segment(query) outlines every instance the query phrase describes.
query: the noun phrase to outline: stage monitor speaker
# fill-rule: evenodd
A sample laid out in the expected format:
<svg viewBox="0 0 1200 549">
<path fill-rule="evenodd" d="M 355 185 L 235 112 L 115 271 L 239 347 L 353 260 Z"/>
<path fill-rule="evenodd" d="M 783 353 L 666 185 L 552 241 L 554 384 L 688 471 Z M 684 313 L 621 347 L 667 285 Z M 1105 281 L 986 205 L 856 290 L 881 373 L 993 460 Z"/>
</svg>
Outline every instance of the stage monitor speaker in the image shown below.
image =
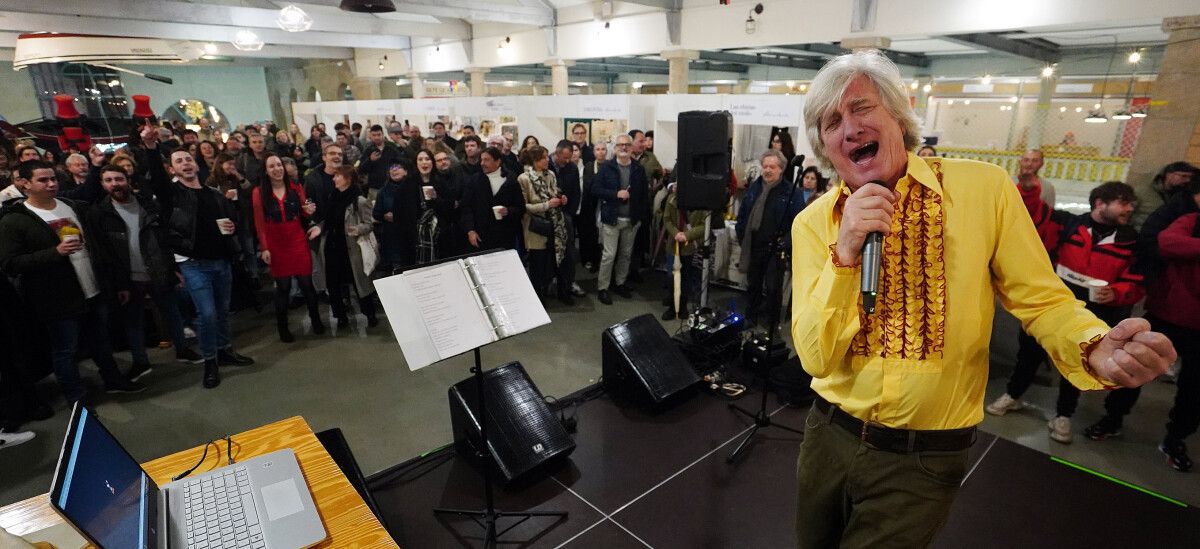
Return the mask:
<svg viewBox="0 0 1200 549">
<path fill-rule="evenodd" d="M 549 462 L 564 458 L 576 448 L 575 444 L 519 362 L 512 362 L 484 373 L 484 378 L 489 446 L 487 453 L 507 483 L 521 478 Z M 462 454 L 473 458 L 481 442 L 477 380 L 472 376 L 452 386 L 448 392 L 455 443 Z"/>
<path fill-rule="evenodd" d="M 733 119 L 729 111 L 686 111 L 678 115 L 677 193 L 678 208 L 685 210 L 700 210 L 723 211 L 727 205 L 730 183 Z"/>
<path fill-rule="evenodd" d="M 671 397 L 682 393 L 700 381 L 687 359 L 654 316 L 650 314 L 645 314 L 610 327 L 602 334 L 602 370 L 605 389 L 613 395 L 627 397 L 647 404 L 658 405 Z"/>
</svg>

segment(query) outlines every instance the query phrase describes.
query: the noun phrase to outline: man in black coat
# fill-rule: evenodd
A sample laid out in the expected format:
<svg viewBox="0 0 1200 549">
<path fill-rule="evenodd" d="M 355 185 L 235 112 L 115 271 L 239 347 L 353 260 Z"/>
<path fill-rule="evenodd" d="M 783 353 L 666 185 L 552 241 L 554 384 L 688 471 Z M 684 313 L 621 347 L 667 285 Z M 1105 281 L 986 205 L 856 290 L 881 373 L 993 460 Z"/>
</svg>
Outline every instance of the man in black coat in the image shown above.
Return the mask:
<svg viewBox="0 0 1200 549">
<path fill-rule="evenodd" d="M 108 241 L 88 222 L 85 208 L 73 202 L 56 199 L 58 183 L 53 165 L 39 160 L 23 162 L 16 172 L 15 184 L 20 185 L 27 199 L 7 205 L 0 214 L 0 271 L 17 278 L 25 299 L 35 306 L 38 316 L 46 325 L 50 334 L 54 371 L 65 398 L 72 404 L 86 395 L 75 358 L 80 340 L 88 347 L 109 393 L 130 393 L 144 390 L 144 386 L 129 380 L 119 370 L 113 358 L 107 327 L 109 301 L 115 296 L 122 302 L 128 300 L 128 288 L 115 286 L 109 265 L 114 254 Z"/>
<path fill-rule="evenodd" d="M 145 334 L 143 326 L 146 297 L 150 296 L 164 321 L 179 362 L 196 364 L 203 361 L 202 357 L 186 345 L 182 320 L 176 300 L 175 287 L 180 283 L 173 256 L 167 246 L 166 226 L 157 203 L 150 197 L 132 190 L 126 174 L 118 165 L 108 165 L 100 169 L 101 182 L 107 195 L 88 211 L 89 222 L 103 238 L 107 238 L 114 256 L 110 266 L 114 278 L 120 286 L 130 288 L 129 298 L 121 307 L 133 365 L 128 377 L 134 381 L 151 371 L 145 343 Z"/>
<path fill-rule="evenodd" d="M 561 284 L 568 284 L 571 295 L 575 297 L 581 297 L 585 294 L 575 281 L 575 269 L 578 262 L 579 254 L 575 241 L 578 214 L 581 210 L 581 184 L 579 167 L 572 161 L 573 143 L 564 139 L 557 143 L 552 159 L 558 189 L 567 199 L 563 210 L 567 224 L 567 255 L 559 266 L 558 276 L 567 278 Z M 573 300 L 563 300 L 569 302 Z"/>
<path fill-rule="evenodd" d="M 398 146 L 385 140 L 382 125 L 373 125 L 368 132 L 369 140 L 363 152 L 358 168 L 359 173 L 367 178 L 368 195 L 373 198 L 388 180 L 388 172 L 391 166 L 402 162 L 405 156 Z"/>
<path fill-rule="evenodd" d="M 475 249 L 516 249 L 522 229 L 521 224 L 525 209 L 525 201 L 516 175 L 503 170 L 502 163 L 503 154 L 498 148 L 490 147 L 479 156 L 482 173 L 467 177 L 464 181 L 464 196 L 460 219 L 471 247 Z"/>
</svg>

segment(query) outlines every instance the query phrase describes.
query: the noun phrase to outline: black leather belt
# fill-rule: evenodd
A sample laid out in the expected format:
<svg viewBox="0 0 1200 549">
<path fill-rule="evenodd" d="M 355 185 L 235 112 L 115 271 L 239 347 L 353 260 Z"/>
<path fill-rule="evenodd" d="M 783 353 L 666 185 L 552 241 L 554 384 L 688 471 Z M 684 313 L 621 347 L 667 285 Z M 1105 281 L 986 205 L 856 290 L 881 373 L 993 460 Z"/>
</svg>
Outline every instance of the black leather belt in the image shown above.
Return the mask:
<svg viewBox="0 0 1200 549">
<path fill-rule="evenodd" d="M 967 449 L 974 443 L 976 436 L 976 427 L 946 430 L 912 430 L 892 428 L 859 420 L 818 396 L 814 403 L 816 409 L 823 417 L 824 421 L 837 425 L 873 448 L 885 451 L 899 453 L 907 453 L 927 451 L 957 451 Z"/>
</svg>

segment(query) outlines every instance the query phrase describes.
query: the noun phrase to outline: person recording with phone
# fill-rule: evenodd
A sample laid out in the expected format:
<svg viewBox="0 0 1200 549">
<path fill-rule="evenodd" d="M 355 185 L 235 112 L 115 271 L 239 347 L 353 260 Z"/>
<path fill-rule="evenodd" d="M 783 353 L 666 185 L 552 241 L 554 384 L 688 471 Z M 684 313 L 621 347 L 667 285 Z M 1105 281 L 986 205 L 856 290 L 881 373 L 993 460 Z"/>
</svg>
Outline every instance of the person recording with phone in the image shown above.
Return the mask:
<svg viewBox="0 0 1200 549">
<path fill-rule="evenodd" d="M 811 376 L 817 397 L 807 419 L 797 465 L 798 486 L 797 531 L 798 547 L 926 546 L 944 523 L 959 486 L 967 475 L 968 451 L 982 417 L 988 374 L 988 347 L 996 297 L 1040 343 L 1064 377 L 1083 391 L 1139 386 L 1162 374 L 1177 355 L 1170 341 L 1141 318 L 1127 319 L 1111 328 L 1084 307 L 1055 274 L 1018 193 L 1003 167 L 967 160 L 916 157 L 920 129 L 897 66 L 878 51 L 870 50 L 834 57 L 814 78 L 804 108 L 806 131 L 818 163 L 837 172 L 839 183 L 799 214 L 792 227 L 793 301 L 791 332 L 802 365 Z M 871 232 L 879 234 L 877 279 L 861 276 L 871 265 L 863 249 Z"/>
</svg>

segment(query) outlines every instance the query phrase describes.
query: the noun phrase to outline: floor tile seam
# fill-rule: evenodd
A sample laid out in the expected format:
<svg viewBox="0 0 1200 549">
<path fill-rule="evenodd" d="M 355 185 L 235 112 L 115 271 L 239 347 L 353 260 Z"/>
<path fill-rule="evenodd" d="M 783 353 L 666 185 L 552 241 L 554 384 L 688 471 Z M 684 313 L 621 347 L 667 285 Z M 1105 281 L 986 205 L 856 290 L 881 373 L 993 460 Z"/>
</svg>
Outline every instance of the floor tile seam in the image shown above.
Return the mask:
<svg viewBox="0 0 1200 549">
<path fill-rule="evenodd" d="M 740 431 L 718 446 L 714 448 L 669 476 L 643 493 L 637 496 L 625 504 L 613 511 L 609 516 L 612 517 L 670 481 L 697 464 L 703 461 L 734 441 L 744 436 L 754 428 L 754 424 Z M 787 406 L 785 405 L 778 408 L 769 415 L 773 415 Z"/>
<path fill-rule="evenodd" d="M 558 478 L 551 476 L 550 478 L 569 492 L 601 515 L 605 519 L 610 519 L 611 515 L 605 512 L 596 505 L 585 498 L 575 490 L 559 480 Z"/>
<path fill-rule="evenodd" d="M 605 522 L 611 520 L 606 517 L 597 521 L 561 543 L 553 549 L 559 549 L 569 544 L 585 534 L 587 532 Z"/>
<path fill-rule="evenodd" d="M 995 436 L 992 441 L 980 457 L 967 473 L 960 483 L 960 487 L 966 484 L 965 483 L 981 464 L 1000 437 Z"/>
<path fill-rule="evenodd" d="M 646 547 L 650 549 L 655 549 L 650 544 L 635 534 L 628 528 L 623 525 L 614 519 L 610 517 L 608 520 L 632 537 L 643 544 Z"/>
</svg>

